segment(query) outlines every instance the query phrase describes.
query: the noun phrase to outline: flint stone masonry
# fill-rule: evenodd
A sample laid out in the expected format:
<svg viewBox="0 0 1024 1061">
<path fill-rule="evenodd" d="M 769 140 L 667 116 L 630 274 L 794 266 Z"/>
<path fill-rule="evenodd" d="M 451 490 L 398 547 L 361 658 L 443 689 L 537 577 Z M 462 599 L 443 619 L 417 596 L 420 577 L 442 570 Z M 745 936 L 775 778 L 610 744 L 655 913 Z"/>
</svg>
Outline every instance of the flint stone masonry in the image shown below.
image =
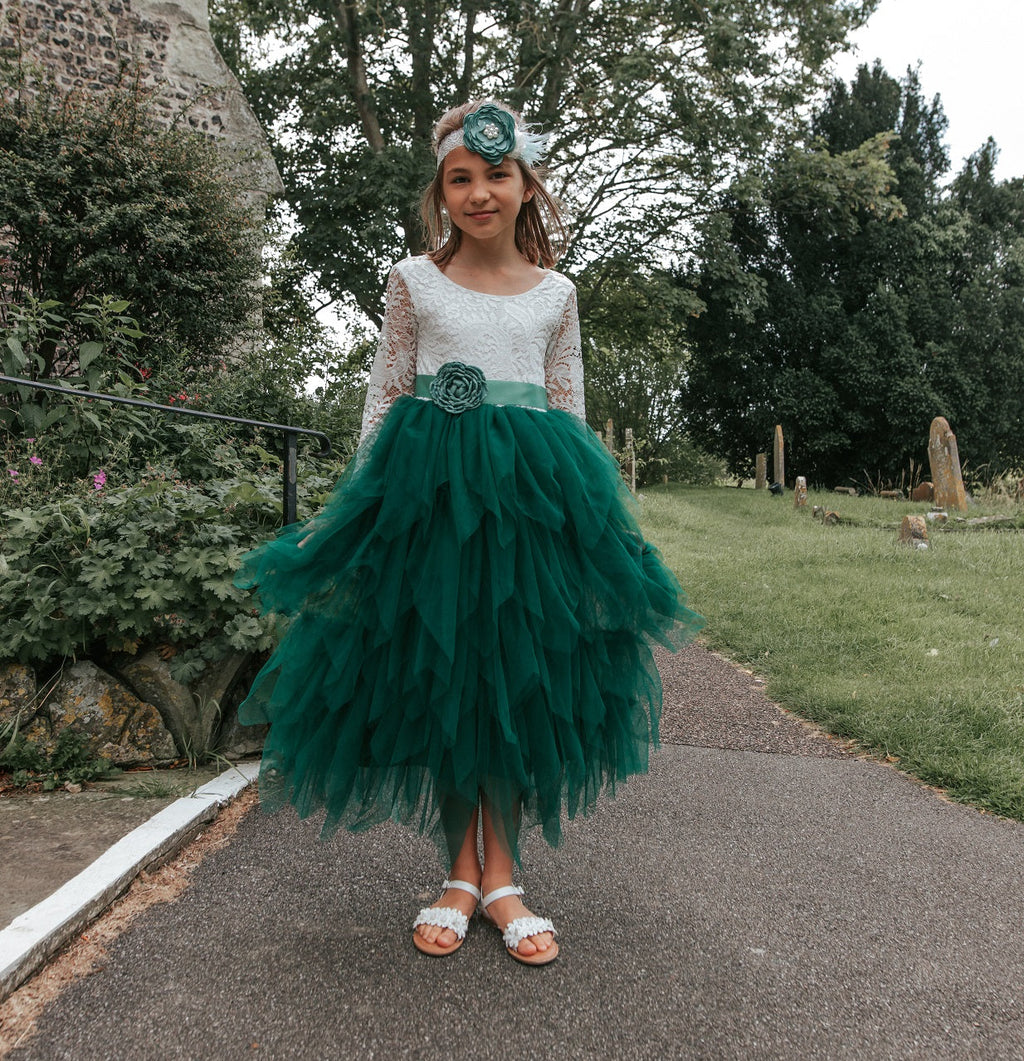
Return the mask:
<svg viewBox="0 0 1024 1061">
<path fill-rule="evenodd" d="M 157 118 L 167 125 L 184 125 L 222 141 L 235 158 L 237 179 L 254 206 L 261 206 L 267 196 L 283 194 L 283 187 L 264 134 L 235 78 L 220 55 L 210 34 L 207 0 L 97 0 L 93 3 L 61 0 L 0 0 L 0 52 L 21 54 L 26 62 L 40 64 L 54 77 L 57 85 L 68 91 L 79 88 L 103 92 L 137 68 L 145 86 L 154 89 Z"/>
<path fill-rule="evenodd" d="M 62 730 L 69 729 L 87 736 L 94 755 L 105 757 L 118 766 L 171 761 L 178 757 L 175 743 L 154 706 L 137 698 L 115 679 L 91 662 L 81 661 L 66 669 L 52 693 L 23 731 L 27 742 L 37 747 L 45 754 L 53 753 Z"/>
</svg>

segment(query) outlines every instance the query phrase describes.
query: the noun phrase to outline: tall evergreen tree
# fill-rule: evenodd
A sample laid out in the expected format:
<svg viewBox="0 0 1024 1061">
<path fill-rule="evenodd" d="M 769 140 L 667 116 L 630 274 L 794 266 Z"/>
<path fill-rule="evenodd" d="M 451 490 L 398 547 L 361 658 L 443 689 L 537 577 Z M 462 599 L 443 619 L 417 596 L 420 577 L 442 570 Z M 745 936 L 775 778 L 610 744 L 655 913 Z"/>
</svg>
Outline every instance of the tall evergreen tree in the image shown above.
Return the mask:
<svg viewBox="0 0 1024 1061">
<path fill-rule="evenodd" d="M 707 309 L 691 326 L 694 355 L 687 385 L 688 425 L 694 436 L 741 475 L 749 472 L 756 451 L 767 448 L 775 422 L 784 425 L 790 457 L 787 466 L 819 483 L 897 478 L 911 459 L 923 462 L 929 422 L 936 414 L 947 416 L 973 456 L 1005 460 L 1013 449 L 1015 412 L 1008 408 L 987 425 L 985 410 L 1014 404 L 997 386 L 1011 364 L 1013 299 L 1000 300 L 994 291 L 1014 281 L 1010 261 L 1018 245 L 1013 188 L 996 188 L 985 150 L 971 162 L 949 195 L 940 183 L 949 166 L 942 138 L 946 123 L 939 100 L 925 101 L 914 71 L 898 82 L 877 65 L 860 69 L 850 88 L 837 82 L 814 122 L 817 143 L 781 158 L 764 189 L 735 186 L 712 225 L 696 284 Z M 830 163 L 842 156 L 866 183 L 837 198 Z M 886 191 L 879 149 L 890 171 L 891 187 Z"/>
</svg>

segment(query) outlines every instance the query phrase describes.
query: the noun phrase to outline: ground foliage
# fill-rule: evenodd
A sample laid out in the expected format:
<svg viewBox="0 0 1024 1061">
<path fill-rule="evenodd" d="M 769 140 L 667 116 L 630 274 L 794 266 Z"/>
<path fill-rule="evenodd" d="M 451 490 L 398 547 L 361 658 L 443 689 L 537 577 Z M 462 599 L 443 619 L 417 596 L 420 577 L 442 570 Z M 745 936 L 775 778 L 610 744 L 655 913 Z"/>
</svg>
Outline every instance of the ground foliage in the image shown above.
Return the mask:
<svg viewBox="0 0 1024 1061">
<path fill-rule="evenodd" d="M 281 519 L 281 475 L 275 456 L 262 449 L 227 440 L 216 443 L 206 428 L 183 428 L 197 433 L 194 448 L 182 453 L 179 465 L 151 467 L 143 480 L 121 483 L 111 476 L 65 485 L 62 495 L 19 507 L 14 487 L 4 484 L 0 530 L 0 660 L 33 664 L 43 673 L 70 658 L 107 659 L 165 645 L 174 677 L 187 685 L 229 651 L 258 651 L 271 646 L 272 622 L 257 613 L 250 595 L 232 585 L 241 554 L 272 533 Z M 298 485 L 300 518 L 309 515 L 324 502 L 338 474 L 337 465 L 316 468 L 304 463 Z M 216 479 L 202 474 L 215 467 Z"/>
<path fill-rule="evenodd" d="M 685 395 L 688 428 L 701 445 L 726 459 L 736 475 L 751 475 L 756 452 L 770 450 L 774 424 L 784 426 L 788 469 L 822 485 L 865 480 L 890 485 L 911 462 L 925 462 L 930 421 L 944 414 L 958 436 L 961 458 L 999 472 L 1024 458 L 1024 398 L 1017 383 L 1024 368 L 1024 180 L 994 181 L 995 144 L 986 143 L 948 187 L 940 183 L 950 167 L 942 139 L 946 124 L 939 99 L 924 100 L 914 71 L 897 81 L 877 65 L 860 69 L 851 86 L 836 82 L 814 122 L 815 141 L 779 157 L 764 183 L 734 182 L 709 223 L 700 268 L 680 280 L 695 287 L 707 309 L 689 325 L 693 351 Z M 861 162 L 842 171 L 864 180 L 868 187 L 842 189 L 831 169 L 836 157 Z M 891 167 L 891 189 L 878 181 Z"/>
<path fill-rule="evenodd" d="M 384 273 L 392 261 L 423 248 L 417 201 L 433 170 L 429 144 L 432 121 L 447 108 L 472 96 L 491 93 L 521 108 L 528 120 L 554 132 L 552 187 L 571 209 L 571 233 L 563 268 L 573 274 L 587 267 L 597 280 L 605 262 L 613 272 L 628 260 L 641 272 L 688 249 L 693 220 L 705 215 L 711 190 L 764 155 L 766 145 L 789 133 L 796 109 L 812 93 L 821 69 L 845 38 L 876 7 L 874 0 L 721 0 L 715 3 L 655 3 L 650 0 L 500 0 L 389 0 L 371 5 L 353 1 L 218 0 L 211 13 L 214 36 L 268 130 L 297 226 L 295 250 L 331 298 L 346 300 L 379 324 Z M 592 304 L 581 301 L 586 322 Z"/>
</svg>

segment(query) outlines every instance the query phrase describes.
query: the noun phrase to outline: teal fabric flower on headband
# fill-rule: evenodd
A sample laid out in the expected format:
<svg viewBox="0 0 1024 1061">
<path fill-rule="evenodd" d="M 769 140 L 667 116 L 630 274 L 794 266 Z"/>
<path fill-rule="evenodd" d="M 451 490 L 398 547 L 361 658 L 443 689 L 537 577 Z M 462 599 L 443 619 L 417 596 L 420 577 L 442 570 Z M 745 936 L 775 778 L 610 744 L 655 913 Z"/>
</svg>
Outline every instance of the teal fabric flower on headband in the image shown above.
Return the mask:
<svg viewBox="0 0 1024 1061">
<path fill-rule="evenodd" d="M 516 122 L 511 114 L 491 103 L 484 103 L 477 111 L 467 114 L 463 123 L 463 141 L 466 148 L 480 155 L 491 165 L 499 165 L 504 157 L 512 153 L 516 146 L 517 134 Z"/>
</svg>

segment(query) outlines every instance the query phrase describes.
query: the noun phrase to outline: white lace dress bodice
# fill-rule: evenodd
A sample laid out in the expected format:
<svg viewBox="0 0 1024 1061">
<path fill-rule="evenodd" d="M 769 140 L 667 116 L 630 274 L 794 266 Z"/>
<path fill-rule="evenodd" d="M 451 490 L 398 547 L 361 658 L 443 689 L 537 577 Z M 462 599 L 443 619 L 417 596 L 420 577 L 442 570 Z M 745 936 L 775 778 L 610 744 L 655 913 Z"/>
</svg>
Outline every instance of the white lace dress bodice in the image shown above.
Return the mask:
<svg viewBox="0 0 1024 1061">
<path fill-rule="evenodd" d="M 403 260 L 392 268 L 387 289 L 385 314 L 376 356 L 372 367 L 362 425 L 362 439 L 379 423 L 397 397 L 413 393 L 416 375 L 435 375 L 443 363 L 454 360 L 478 367 L 487 379 L 520 382 L 544 386 L 550 408 L 564 410 L 584 419 L 581 345 L 575 287 L 564 275 L 550 271 L 528 292 L 509 296 L 484 294 L 452 282 L 426 255 Z"/>
</svg>

